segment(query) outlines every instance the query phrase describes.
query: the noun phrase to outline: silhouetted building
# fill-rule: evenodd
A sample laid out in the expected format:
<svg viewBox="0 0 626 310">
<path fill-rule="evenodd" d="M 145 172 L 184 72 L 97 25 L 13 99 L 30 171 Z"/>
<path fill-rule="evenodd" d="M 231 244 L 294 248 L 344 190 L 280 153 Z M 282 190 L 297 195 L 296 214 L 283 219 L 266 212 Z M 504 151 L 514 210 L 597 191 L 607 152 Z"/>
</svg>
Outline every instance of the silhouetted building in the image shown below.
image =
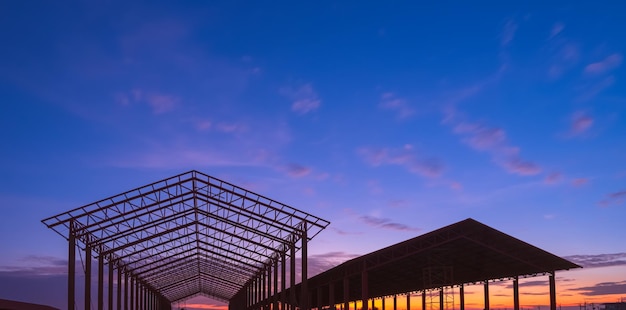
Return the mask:
<svg viewBox="0 0 626 310">
<path fill-rule="evenodd" d="M 30 303 L 16 301 L 10 300 L 0 299 L 0 309 L 7 310 L 58 310 L 60 309 L 49 306 Z"/>
<path fill-rule="evenodd" d="M 616 303 L 604 303 L 604 310 L 626 310 L 626 302 L 618 302 Z"/>
</svg>

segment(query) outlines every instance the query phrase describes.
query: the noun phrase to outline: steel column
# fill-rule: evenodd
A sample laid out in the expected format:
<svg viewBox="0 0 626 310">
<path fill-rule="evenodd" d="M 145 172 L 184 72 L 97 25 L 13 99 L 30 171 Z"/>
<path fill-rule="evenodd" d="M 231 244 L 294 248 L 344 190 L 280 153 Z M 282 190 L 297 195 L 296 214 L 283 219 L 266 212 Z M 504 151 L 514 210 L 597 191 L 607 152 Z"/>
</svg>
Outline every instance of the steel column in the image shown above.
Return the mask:
<svg viewBox="0 0 626 310">
<path fill-rule="evenodd" d="M 398 295 L 394 294 L 393 299 L 393 310 L 397 310 L 397 296 Z"/>
<path fill-rule="evenodd" d="M 308 241 L 306 221 L 301 224 L 303 225 L 301 235 L 302 233 L 301 240 L 301 257 L 302 255 L 301 262 L 302 267 L 301 274 L 302 272 L 301 291 L 301 310 L 309 310 L 309 302 L 308 279 L 308 252 L 307 247 Z"/>
<path fill-rule="evenodd" d="M 108 308 L 109 310 L 113 310 L 113 294 L 114 290 L 112 289 L 114 288 L 113 283 L 114 268 L 112 259 L 113 258 L 109 257 L 108 268 Z"/>
<path fill-rule="evenodd" d="M 129 275 L 128 271 L 124 273 L 124 310 L 129 310 L 128 298 L 129 292 Z"/>
<path fill-rule="evenodd" d="M 85 277 L 84 300 L 84 310 L 91 310 L 91 270 L 92 250 L 90 245 L 86 245 L 85 250 Z"/>
<path fill-rule="evenodd" d="M 556 288 L 555 275 L 555 271 L 551 272 L 549 276 L 550 296 L 550 310 L 556 310 Z"/>
<path fill-rule="evenodd" d="M 284 253 L 281 253 L 281 300 L 281 306 L 280 310 L 287 310 L 286 303 L 287 300 L 286 295 L 286 252 L 282 252 Z"/>
<path fill-rule="evenodd" d="M 516 276 L 513 281 L 514 308 L 514 310 L 519 310 L 520 305 L 519 294 L 519 280 L 517 276 Z"/>
<path fill-rule="evenodd" d="M 102 249 L 100 249 L 100 252 L 98 256 L 98 310 L 103 310 L 104 308 L 104 289 L 103 285 L 104 279 L 103 281 L 104 275 L 104 258 L 102 253 Z"/>
<path fill-rule="evenodd" d="M 485 281 L 484 284 L 484 308 L 485 310 L 489 310 L 490 309 L 489 300 L 489 286 L 488 281 Z"/>
<path fill-rule="evenodd" d="M 75 259 L 76 245 L 76 241 L 74 233 L 74 220 L 70 220 L 69 224 L 68 249 L 68 301 L 67 303 L 68 309 L 72 310 L 75 309 Z"/>
<path fill-rule="evenodd" d="M 136 278 L 132 277 L 130 279 L 130 287 L 129 285 L 130 291 L 129 306 L 130 310 L 132 310 L 136 309 L 134 302 L 135 300 L 135 289 L 134 291 L 135 285 L 135 279 Z"/>
<path fill-rule="evenodd" d="M 274 261 L 273 269 L 274 273 L 274 286 L 273 293 L 274 291 L 273 299 L 274 303 L 272 309 L 274 310 L 278 310 L 279 306 L 279 301 L 278 294 L 279 290 L 278 283 L 278 261 L 277 257 Z"/>
<path fill-rule="evenodd" d="M 423 290 L 422 293 L 422 310 L 426 310 L 426 290 Z"/>
<path fill-rule="evenodd" d="M 406 309 L 409 310 L 411 309 L 410 302 L 410 293 L 407 293 L 406 298 Z"/>
<path fill-rule="evenodd" d="M 464 286 L 465 285 L 461 284 L 459 289 L 460 301 L 460 310 L 465 310 L 465 303 L 464 290 Z"/>
<path fill-rule="evenodd" d="M 296 302 L 295 282 L 296 278 L 296 262 L 295 253 L 296 249 L 295 247 L 295 243 L 291 245 L 290 252 L 291 255 L 290 260 L 290 304 L 289 309 L 292 310 L 296 309 L 295 308 Z"/>
<path fill-rule="evenodd" d="M 440 310 L 444 310 L 444 291 L 443 287 L 439 289 L 439 298 Z"/>
<path fill-rule="evenodd" d="M 117 266 L 117 309 L 120 310 L 122 309 L 122 271 L 120 266 Z"/>
<path fill-rule="evenodd" d="M 381 310 L 385 310 L 385 303 L 386 297 L 382 297 L 382 301 Z"/>
</svg>

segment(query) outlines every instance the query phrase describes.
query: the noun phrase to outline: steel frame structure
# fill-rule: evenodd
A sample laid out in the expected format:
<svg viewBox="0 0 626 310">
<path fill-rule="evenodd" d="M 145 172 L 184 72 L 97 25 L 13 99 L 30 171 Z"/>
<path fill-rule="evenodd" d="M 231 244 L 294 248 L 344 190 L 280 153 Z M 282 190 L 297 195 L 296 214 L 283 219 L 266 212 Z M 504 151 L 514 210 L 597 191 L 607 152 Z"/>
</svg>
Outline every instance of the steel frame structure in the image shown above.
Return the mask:
<svg viewBox="0 0 626 310">
<path fill-rule="evenodd" d="M 329 225 L 328 221 L 200 172 L 193 170 L 44 219 L 43 223 L 68 240 L 68 309 L 75 309 L 76 248 L 85 251 L 85 310 L 91 307 L 91 294 L 92 258 L 97 258 L 97 307 L 104 310 L 104 269 L 108 265 L 107 298 L 108 309 L 149 309 L 171 309 L 171 303 L 200 295 L 227 302 L 234 309 L 255 309 L 272 304 L 276 308 L 280 304 L 282 309 L 307 309 L 308 290 L 303 290 L 300 296 L 285 294 L 289 264 L 289 284 L 294 288 L 296 279 L 295 254 L 300 249 L 302 258 L 301 286 L 307 286 L 307 243 Z M 118 289 L 114 295 L 114 282 Z"/>
</svg>

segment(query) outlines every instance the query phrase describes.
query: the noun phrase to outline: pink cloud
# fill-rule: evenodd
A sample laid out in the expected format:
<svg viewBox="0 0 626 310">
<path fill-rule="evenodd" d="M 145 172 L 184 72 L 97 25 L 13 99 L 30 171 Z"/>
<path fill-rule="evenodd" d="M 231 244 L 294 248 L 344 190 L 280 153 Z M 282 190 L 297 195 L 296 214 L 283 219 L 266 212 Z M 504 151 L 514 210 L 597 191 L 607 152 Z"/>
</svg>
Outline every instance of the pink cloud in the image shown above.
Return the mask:
<svg viewBox="0 0 626 310">
<path fill-rule="evenodd" d="M 385 218 L 374 217 L 366 215 L 362 215 L 358 219 L 370 226 L 380 228 L 392 230 L 403 231 L 420 231 L 421 229 L 403 224 L 395 222 L 393 222 L 389 219 Z"/>
<path fill-rule="evenodd" d="M 154 114 L 161 114 L 173 110 L 175 106 L 180 103 L 180 99 L 176 97 L 162 94 L 151 94 L 146 97 L 146 102 L 152 107 Z"/>
<path fill-rule="evenodd" d="M 463 189 L 463 185 L 461 183 L 454 181 L 456 182 L 451 182 L 450 184 L 450 188 L 454 190 L 461 190 Z"/>
<path fill-rule="evenodd" d="M 284 88 L 280 90 L 281 94 L 291 100 L 292 100 L 291 110 L 299 114 L 306 114 L 313 111 L 318 109 L 321 105 L 321 101 L 310 83 L 302 86 L 296 89 L 290 88 Z"/>
<path fill-rule="evenodd" d="M 615 192 L 606 195 L 606 197 L 602 200 L 599 203 L 600 206 L 607 207 L 613 205 L 619 205 L 623 204 L 626 200 L 626 190 Z"/>
<path fill-rule="evenodd" d="M 377 180 L 371 180 L 367 182 L 367 186 L 368 188 L 370 193 L 375 195 L 382 194 L 384 191 L 380 184 Z"/>
<path fill-rule="evenodd" d="M 491 127 L 478 123 L 472 123 L 459 120 L 460 117 L 457 112 L 454 116 L 446 115 L 447 123 L 451 125 L 454 133 L 463 137 L 462 141 L 475 150 L 489 153 L 495 162 L 505 169 L 507 172 L 524 176 L 535 175 L 541 172 L 541 168 L 537 164 L 523 159 L 519 157 L 520 147 L 512 146 L 508 141 L 506 133 L 503 129 L 495 127 Z"/>
<path fill-rule="evenodd" d="M 562 178 L 562 174 L 558 172 L 555 172 L 548 174 L 544 180 L 544 183 L 549 184 L 555 184 L 559 182 Z"/>
<path fill-rule="evenodd" d="M 512 173 L 525 176 L 535 175 L 540 173 L 542 171 L 540 167 L 534 163 L 527 161 L 521 159 L 516 157 L 511 157 L 513 158 L 509 158 L 502 163 L 506 170 Z"/>
<path fill-rule="evenodd" d="M 585 73 L 592 75 L 596 75 L 605 73 L 614 69 L 621 65 L 623 59 L 622 55 L 618 53 L 614 53 L 614 54 L 607 56 L 604 60 L 590 64 L 585 67 Z"/>
<path fill-rule="evenodd" d="M 298 164 L 290 164 L 285 167 L 285 169 L 287 173 L 290 177 L 299 178 L 309 175 L 311 173 L 312 169 Z"/>
<path fill-rule="evenodd" d="M 573 136 L 580 135 L 588 131 L 592 126 L 594 122 L 593 118 L 583 112 L 576 112 L 572 118 L 570 133 Z"/>
<path fill-rule="evenodd" d="M 246 131 L 247 130 L 247 126 L 237 123 L 227 123 L 221 122 L 216 125 L 216 129 L 221 132 L 227 133 L 242 132 Z"/>
<path fill-rule="evenodd" d="M 381 96 L 380 107 L 390 110 L 395 111 L 400 119 L 406 118 L 414 114 L 415 112 L 408 104 L 406 100 L 401 98 L 398 98 L 395 94 L 391 93 L 385 93 Z"/>
<path fill-rule="evenodd" d="M 589 179 L 585 178 L 577 178 L 572 180 L 572 185 L 577 187 L 585 185 L 588 183 L 589 183 Z"/>
<path fill-rule="evenodd" d="M 411 145 L 405 145 L 405 147 L 401 149 L 373 148 L 362 148 L 358 150 L 358 152 L 366 162 L 373 166 L 392 165 L 402 166 L 412 173 L 431 178 L 440 176 L 443 171 L 443 166 L 437 159 L 421 159 Z"/>
</svg>

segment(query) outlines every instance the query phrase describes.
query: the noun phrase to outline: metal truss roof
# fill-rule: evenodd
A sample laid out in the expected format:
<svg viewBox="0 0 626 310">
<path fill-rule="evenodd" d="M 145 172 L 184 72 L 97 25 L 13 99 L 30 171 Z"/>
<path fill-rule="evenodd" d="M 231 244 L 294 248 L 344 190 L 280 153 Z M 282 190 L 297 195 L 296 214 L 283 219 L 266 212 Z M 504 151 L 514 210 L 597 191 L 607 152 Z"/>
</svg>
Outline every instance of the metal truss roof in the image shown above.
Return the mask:
<svg viewBox="0 0 626 310">
<path fill-rule="evenodd" d="M 335 301 L 341 303 L 347 300 L 358 300 L 361 296 L 361 276 L 367 272 L 369 297 L 374 298 L 465 284 L 481 283 L 485 281 L 507 279 L 517 277 L 528 277 L 556 271 L 582 267 L 499 231 L 472 219 L 467 219 L 457 223 L 353 259 L 309 279 L 309 288 L 314 294 L 312 307 L 317 307 L 317 301 L 328 302 L 328 288 L 330 282 L 338 282 L 334 286 Z M 343 284 L 339 281 L 345 278 L 349 280 L 349 295 L 344 297 Z M 323 287 L 321 297 L 315 295 Z M 298 284 L 295 289 L 301 289 Z"/>
<path fill-rule="evenodd" d="M 262 268 L 296 245 L 305 228 L 308 241 L 329 225 L 328 221 L 197 171 L 190 171 L 121 194 L 104 199 L 46 219 L 42 222 L 67 239 L 73 233 L 80 247 L 89 246 L 97 253 L 159 292 L 172 302 L 198 295 L 203 295 L 219 300 L 228 301 L 252 278 L 259 273 Z"/>
</svg>

